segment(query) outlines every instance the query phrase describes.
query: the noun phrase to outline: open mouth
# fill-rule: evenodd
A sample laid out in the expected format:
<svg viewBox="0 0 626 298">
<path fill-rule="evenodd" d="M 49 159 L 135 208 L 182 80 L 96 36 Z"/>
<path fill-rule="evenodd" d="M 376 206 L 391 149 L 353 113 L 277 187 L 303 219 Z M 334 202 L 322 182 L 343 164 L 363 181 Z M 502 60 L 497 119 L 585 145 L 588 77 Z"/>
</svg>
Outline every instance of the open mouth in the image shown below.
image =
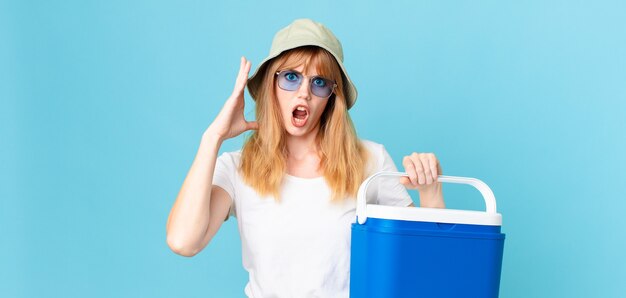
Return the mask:
<svg viewBox="0 0 626 298">
<path fill-rule="evenodd" d="M 298 106 L 293 110 L 292 115 L 292 124 L 297 127 L 301 127 L 305 125 L 307 121 L 309 114 L 308 110 L 306 107 L 302 106 Z"/>
</svg>

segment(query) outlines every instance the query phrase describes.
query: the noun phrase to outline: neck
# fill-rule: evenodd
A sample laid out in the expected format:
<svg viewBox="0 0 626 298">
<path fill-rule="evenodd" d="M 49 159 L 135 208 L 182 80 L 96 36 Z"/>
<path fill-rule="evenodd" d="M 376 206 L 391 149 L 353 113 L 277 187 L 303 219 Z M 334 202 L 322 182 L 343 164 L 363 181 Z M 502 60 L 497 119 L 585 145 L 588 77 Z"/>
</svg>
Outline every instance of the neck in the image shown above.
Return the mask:
<svg viewBox="0 0 626 298">
<path fill-rule="evenodd" d="M 314 130 L 307 134 L 302 136 L 294 136 L 288 135 L 286 139 L 286 144 L 288 152 L 288 158 L 290 159 L 301 160 L 313 154 L 316 156 L 318 155 L 318 145 L 316 139 L 317 134 L 319 130 Z"/>
</svg>

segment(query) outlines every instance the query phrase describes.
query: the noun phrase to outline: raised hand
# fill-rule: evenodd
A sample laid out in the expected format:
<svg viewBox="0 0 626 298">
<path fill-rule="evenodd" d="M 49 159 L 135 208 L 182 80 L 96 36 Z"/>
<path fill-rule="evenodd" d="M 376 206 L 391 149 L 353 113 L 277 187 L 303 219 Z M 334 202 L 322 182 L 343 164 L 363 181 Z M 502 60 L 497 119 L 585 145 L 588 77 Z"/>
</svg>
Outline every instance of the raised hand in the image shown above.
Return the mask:
<svg viewBox="0 0 626 298">
<path fill-rule="evenodd" d="M 232 94 L 226 101 L 222 109 L 213 122 L 207 129 L 205 132 L 205 136 L 218 137 L 221 141 L 235 137 L 246 131 L 254 129 L 258 129 L 258 124 L 254 121 L 247 121 L 244 117 L 244 107 L 245 103 L 244 98 L 244 90 L 246 85 L 249 72 L 252 64 L 243 56 L 241 59 L 239 72 L 236 81 Z"/>
</svg>

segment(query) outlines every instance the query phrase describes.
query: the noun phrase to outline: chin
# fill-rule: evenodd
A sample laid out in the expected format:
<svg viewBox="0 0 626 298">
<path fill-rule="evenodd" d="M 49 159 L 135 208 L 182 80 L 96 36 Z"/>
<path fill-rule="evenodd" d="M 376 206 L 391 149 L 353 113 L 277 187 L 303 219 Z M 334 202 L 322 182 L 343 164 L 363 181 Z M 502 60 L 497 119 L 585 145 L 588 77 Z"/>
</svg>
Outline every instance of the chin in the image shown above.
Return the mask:
<svg viewBox="0 0 626 298">
<path fill-rule="evenodd" d="M 301 137 L 311 133 L 312 129 L 309 125 L 306 125 L 302 127 L 297 127 L 293 125 L 290 123 L 285 123 L 285 129 L 288 134 L 295 137 Z"/>
<path fill-rule="evenodd" d="M 287 127 L 287 129 L 286 130 L 289 135 L 299 137 L 299 136 L 303 136 L 310 132 L 305 128 Z"/>
</svg>

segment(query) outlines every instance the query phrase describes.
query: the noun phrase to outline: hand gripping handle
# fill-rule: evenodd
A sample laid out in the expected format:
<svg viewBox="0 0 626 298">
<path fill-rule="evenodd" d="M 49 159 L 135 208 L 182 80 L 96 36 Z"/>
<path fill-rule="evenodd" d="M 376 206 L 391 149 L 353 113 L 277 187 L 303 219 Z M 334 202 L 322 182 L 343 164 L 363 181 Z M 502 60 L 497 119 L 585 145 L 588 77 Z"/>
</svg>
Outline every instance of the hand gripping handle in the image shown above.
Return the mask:
<svg viewBox="0 0 626 298">
<path fill-rule="evenodd" d="M 496 203 L 494 195 L 492 191 L 485 183 L 478 179 L 463 177 L 438 175 L 438 182 L 463 184 L 467 184 L 472 186 L 479 190 L 484 199 L 486 207 L 486 212 L 494 214 L 496 213 Z M 357 220 L 359 224 L 364 224 L 367 219 L 367 213 L 366 192 L 368 187 L 372 180 L 378 177 L 383 176 L 408 177 L 408 173 L 381 171 L 383 172 L 378 172 L 367 178 L 361 185 L 357 194 L 357 206 L 356 210 Z"/>
</svg>

